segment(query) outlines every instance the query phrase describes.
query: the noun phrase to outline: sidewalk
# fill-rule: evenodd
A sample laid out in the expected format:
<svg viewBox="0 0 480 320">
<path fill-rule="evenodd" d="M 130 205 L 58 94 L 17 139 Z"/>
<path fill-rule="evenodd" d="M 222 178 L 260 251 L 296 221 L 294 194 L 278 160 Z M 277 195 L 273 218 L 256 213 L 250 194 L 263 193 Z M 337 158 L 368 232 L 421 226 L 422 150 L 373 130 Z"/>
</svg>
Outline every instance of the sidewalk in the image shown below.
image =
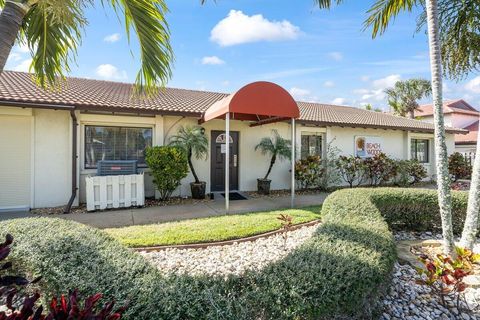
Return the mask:
<svg viewBox="0 0 480 320">
<path fill-rule="evenodd" d="M 79 214 L 53 215 L 45 216 L 65 219 L 75 221 L 99 228 L 106 228 L 157 223 L 223 215 L 225 214 L 223 198 L 214 201 L 192 204 L 141 208 L 116 210 Z M 290 207 L 290 196 L 274 198 L 257 198 L 245 200 L 230 201 L 230 214 L 245 213 L 259 211 L 265 211 Z M 297 208 L 322 204 L 328 194 L 327 192 L 314 195 L 297 195 L 295 203 Z M 8 213 L 0 214 L 0 220 L 5 220 L 14 218 L 35 217 L 39 216 L 25 212 L 23 213 Z"/>
</svg>

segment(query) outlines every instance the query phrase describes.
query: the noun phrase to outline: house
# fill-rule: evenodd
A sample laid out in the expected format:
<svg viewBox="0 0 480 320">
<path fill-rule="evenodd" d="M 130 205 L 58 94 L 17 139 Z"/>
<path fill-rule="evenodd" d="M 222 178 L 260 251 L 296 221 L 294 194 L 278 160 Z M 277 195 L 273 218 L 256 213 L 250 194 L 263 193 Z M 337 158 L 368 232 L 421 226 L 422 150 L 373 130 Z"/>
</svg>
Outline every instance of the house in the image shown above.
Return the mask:
<svg viewBox="0 0 480 320">
<path fill-rule="evenodd" d="M 336 147 L 345 155 L 368 156 L 377 152 L 384 152 L 393 158 L 402 159 L 416 158 L 424 164 L 431 176 L 435 175 L 433 144 L 433 125 L 429 123 L 351 107 L 314 103 L 295 102 L 287 91 L 273 83 L 261 82 L 248 85 L 232 95 L 221 93 L 169 88 L 161 89 L 155 96 L 139 98 L 134 96 L 131 84 L 68 77 L 61 85 L 61 90 L 44 90 L 36 86 L 30 74 L 5 70 L 0 77 L 0 210 L 15 210 L 66 205 L 69 201 L 74 205 L 85 201 L 85 178 L 96 173 L 97 162 L 102 159 L 135 159 L 142 170 L 146 170 L 143 152 L 146 146 L 166 144 L 181 126 L 201 124 L 210 142 L 211 152 L 207 160 L 194 160 L 200 179 L 207 182 L 207 193 L 225 189 L 225 164 L 220 146 L 225 143 L 226 114 L 221 111 L 235 103 L 241 103 L 242 112 L 229 112 L 231 153 L 230 172 L 230 189 L 245 191 L 256 190 L 256 179 L 264 176 L 269 164 L 267 159 L 253 149 L 261 138 L 270 135 L 273 128 L 283 136 L 288 138 L 292 132 L 292 124 L 289 117 L 295 118 L 294 132 L 298 158 L 312 154 L 325 155 L 327 143 Z M 283 161 L 274 167 L 272 173 L 272 189 L 289 189 L 291 184 L 290 172 L 291 164 Z M 455 150 L 454 135 L 467 131 L 447 127 L 447 145 L 449 154 Z M 194 179 L 188 175 L 176 194 L 183 196 L 190 195 L 189 183 Z M 151 179 L 146 175 L 145 195 L 151 196 L 155 194 Z M 283 105 L 294 106 L 283 114 Z"/>
<path fill-rule="evenodd" d="M 477 152 L 476 151 L 477 138 L 478 134 L 479 120 L 480 112 L 464 100 L 456 100 L 446 101 L 443 106 L 445 125 L 457 128 L 461 128 L 470 132 L 467 134 L 455 134 L 455 151 L 466 155 Z M 415 118 L 426 122 L 433 123 L 433 104 L 428 104 L 426 105 L 422 105 L 419 109 L 415 111 Z"/>
</svg>

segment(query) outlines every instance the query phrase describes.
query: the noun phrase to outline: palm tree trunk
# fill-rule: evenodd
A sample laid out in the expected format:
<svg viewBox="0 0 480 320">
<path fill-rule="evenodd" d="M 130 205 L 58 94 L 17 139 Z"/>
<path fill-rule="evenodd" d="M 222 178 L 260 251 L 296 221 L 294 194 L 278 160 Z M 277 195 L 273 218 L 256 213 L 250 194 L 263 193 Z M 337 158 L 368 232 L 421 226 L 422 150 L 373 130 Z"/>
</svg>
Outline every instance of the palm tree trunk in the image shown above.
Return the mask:
<svg viewBox="0 0 480 320">
<path fill-rule="evenodd" d="M 200 182 L 195 170 L 193 166 L 192 159 L 192 149 L 188 150 L 188 163 L 193 176 L 194 176 L 195 182 L 195 183 L 199 183 Z"/>
<path fill-rule="evenodd" d="M 268 179 L 269 174 L 270 174 L 274 164 L 276 161 L 276 154 L 274 154 L 271 159 L 270 165 L 266 175 L 265 174 L 264 180 Z"/>
<path fill-rule="evenodd" d="M 444 243 L 444 252 L 449 255 L 455 256 L 455 248 L 452 224 L 450 180 L 448 170 L 448 163 L 444 123 L 442 93 L 442 73 L 441 56 L 439 35 L 438 6 L 437 0 L 426 0 L 426 5 L 428 32 L 430 55 L 430 62 L 432 82 L 432 93 L 434 105 L 434 119 L 435 135 L 434 140 L 438 190 L 438 197 Z"/>
<path fill-rule="evenodd" d="M 414 119 L 415 118 L 414 114 L 414 110 L 410 110 L 409 113 L 409 117 L 410 119 Z"/>
<path fill-rule="evenodd" d="M 29 8 L 25 5 L 20 3 L 16 3 L 7 0 L 3 9 L 0 15 L 0 72 L 2 72 L 4 68 L 13 46 L 20 30 L 24 18 Z"/>
<path fill-rule="evenodd" d="M 477 144 L 475 158 L 473 167 L 472 171 L 472 175 L 467 208 L 467 212 L 463 231 L 462 233 L 461 246 L 465 248 L 472 249 L 475 243 L 476 237 L 478 230 L 478 224 L 480 208 L 480 130 L 477 139 Z"/>
</svg>

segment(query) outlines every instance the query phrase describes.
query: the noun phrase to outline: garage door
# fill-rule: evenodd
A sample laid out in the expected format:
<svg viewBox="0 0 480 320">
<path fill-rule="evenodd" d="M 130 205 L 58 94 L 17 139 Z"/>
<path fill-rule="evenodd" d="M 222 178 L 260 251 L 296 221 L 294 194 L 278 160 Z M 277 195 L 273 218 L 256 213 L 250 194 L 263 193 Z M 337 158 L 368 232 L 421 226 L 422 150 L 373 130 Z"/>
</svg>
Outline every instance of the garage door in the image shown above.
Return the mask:
<svg viewBox="0 0 480 320">
<path fill-rule="evenodd" d="M 30 178 L 31 174 L 31 118 L 27 117 L 7 116 L 0 116 L 0 211 L 7 209 L 28 209 L 30 206 L 31 182 Z"/>
</svg>

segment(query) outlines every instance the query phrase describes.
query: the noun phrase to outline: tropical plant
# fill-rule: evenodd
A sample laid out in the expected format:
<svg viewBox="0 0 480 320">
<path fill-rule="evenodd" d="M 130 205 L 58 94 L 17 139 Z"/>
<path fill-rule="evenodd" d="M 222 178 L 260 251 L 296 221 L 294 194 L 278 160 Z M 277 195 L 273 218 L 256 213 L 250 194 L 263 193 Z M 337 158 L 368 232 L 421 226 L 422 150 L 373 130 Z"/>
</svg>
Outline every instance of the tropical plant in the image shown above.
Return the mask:
<svg viewBox="0 0 480 320">
<path fill-rule="evenodd" d="M 59 78 L 63 77 L 65 72 L 70 72 L 70 63 L 74 59 L 82 37 L 82 33 L 88 22 L 85 16 L 85 11 L 90 7 L 98 5 L 97 1 L 85 0 L 0 0 L 0 73 L 4 69 L 7 59 L 16 40 L 29 48 L 32 59 L 31 68 L 34 72 L 37 81 L 42 87 L 57 85 Z M 171 77 L 171 63 L 173 59 L 173 53 L 170 44 L 170 33 L 165 17 L 168 10 L 164 0 L 100 0 L 101 6 L 110 6 L 120 18 L 124 19 L 126 31 L 129 41 L 132 31 L 136 34 L 140 48 L 140 57 L 141 67 L 136 78 L 137 89 L 151 91 L 160 83 L 165 83 Z"/>
<path fill-rule="evenodd" d="M 467 76 L 469 73 L 478 71 L 480 68 L 480 34 L 478 31 L 480 28 L 480 2 L 476 0 L 439 0 L 440 32 L 442 59 L 443 64 L 448 76 L 453 79 L 459 80 Z M 469 249 L 473 248 L 478 230 L 478 225 L 480 210 L 480 157 L 475 157 L 473 165 L 472 175 L 470 187 L 467 214 L 461 240 L 461 245 Z M 480 131 L 477 140 L 477 154 L 480 154 Z M 420 21 L 420 26 L 427 22 L 425 14 Z"/>
<path fill-rule="evenodd" d="M 188 164 L 196 183 L 201 183 L 194 168 L 192 161 L 192 158 L 194 155 L 197 160 L 205 158 L 206 159 L 208 155 L 208 139 L 204 133 L 204 129 L 199 126 L 190 127 L 190 126 L 185 127 L 181 126 L 177 134 L 173 136 L 170 140 L 170 145 L 179 147 L 183 149 L 187 153 Z"/>
<path fill-rule="evenodd" d="M 175 189 L 180 186 L 181 180 L 187 176 L 188 172 L 188 162 L 186 154 L 183 148 L 172 146 L 156 146 L 147 148 L 145 152 L 145 159 L 146 163 L 151 170 L 151 174 L 153 175 L 153 181 L 160 195 L 160 199 L 164 201 L 168 200 Z"/>
<path fill-rule="evenodd" d="M 388 102 L 395 114 L 403 116 L 407 114 L 413 119 L 415 110 L 419 108 L 418 100 L 428 97 L 431 93 L 431 85 L 429 81 L 424 79 L 410 79 L 403 81 L 397 81 L 394 86 L 385 90 L 388 100 Z"/>
<path fill-rule="evenodd" d="M 448 163 L 448 167 L 450 175 L 453 177 L 453 181 L 455 182 L 459 179 L 463 179 L 471 177 L 472 169 L 462 154 L 458 152 L 455 152 L 449 156 Z"/>
<path fill-rule="evenodd" d="M 325 171 L 322 165 L 322 159 L 318 156 L 308 156 L 304 159 L 298 160 L 295 164 L 295 178 L 303 189 L 315 188 L 319 187 Z"/>
<path fill-rule="evenodd" d="M 363 159 L 359 157 L 351 156 L 340 156 L 337 161 L 337 167 L 343 180 L 348 183 L 350 188 L 353 188 L 354 184 L 357 186 L 361 185 L 364 181 L 365 175 L 365 164 Z"/>
<path fill-rule="evenodd" d="M 380 153 L 375 155 L 364 160 L 364 168 L 365 176 L 370 182 L 371 186 L 377 186 L 383 183 L 387 183 L 397 175 L 397 167 L 395 161 L 387 156 L 385 153 Z"/>
<path fill-rule="evenodd" d="M 327 190 L 331 186 L 338 185 L 341 181 L 341 177 L 339 172 L 337 168 L 337 161 L 339 157 L 341 150 L 333 144 L 336 139 L 332 139 L 331 141 L 327 143 L 325 154 L 325 157 L 321 159 L 322 163 L 322 175 L 320 179 L 320 186 L 323 190 Z"/>
<path fill-rule="evenodd" d="M 427 177 L 427 172 L 425 168 L 419 161 L 415 159 L 409 160 L 396 160 L 396 168 L 397 174 L 394 179 L 394 183 L 399 186 L 404 187 L 410 186 L 415 184 L 421 181 Z"/>
<path fill-rule="evenodd" d="M 260 143 L 255 146 L 255 151 L 260 150 L 261 154 L 270 156 L 270 164 L 267 172 L 263 179 L 267 180 L 275 163 L 277 159 L 282 160 L 287 160 L 291 159 L 291 141 L 281 137 L 277 130 L 273 129 L 272 131 L 273 137 L 265 137 L 261 139 Z"/>
</svg>

